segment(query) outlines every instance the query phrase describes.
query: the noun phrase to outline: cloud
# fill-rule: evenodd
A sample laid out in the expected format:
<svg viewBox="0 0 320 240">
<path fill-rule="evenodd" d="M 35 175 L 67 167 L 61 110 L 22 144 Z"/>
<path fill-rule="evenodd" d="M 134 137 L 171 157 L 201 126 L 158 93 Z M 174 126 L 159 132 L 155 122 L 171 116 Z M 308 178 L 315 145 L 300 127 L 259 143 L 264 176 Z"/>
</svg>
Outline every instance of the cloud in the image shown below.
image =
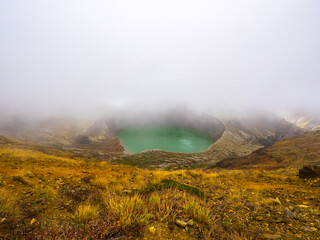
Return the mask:
<svg viewBox="0 0 320 240">
<path fill-rule="evenodd" d="M 108 106 L 139 106 L 139 108 L 162 108 L 183 105 L 210 111 L 232 111 L 249 108 L 275 110 L 283 109 L 306 108 L 319 111 L 320 69 L 320 34 L 318 30 L 320 3 L 313 1 L 164 1 L 53 1 L 32 0 L 24 2 L 12 0 L 0 2 L 0 110 L 13 112 L 52 113 L 59 111 L 70 111 L 87 112 L 94 107 L 100 110 Z"/>
</svg>

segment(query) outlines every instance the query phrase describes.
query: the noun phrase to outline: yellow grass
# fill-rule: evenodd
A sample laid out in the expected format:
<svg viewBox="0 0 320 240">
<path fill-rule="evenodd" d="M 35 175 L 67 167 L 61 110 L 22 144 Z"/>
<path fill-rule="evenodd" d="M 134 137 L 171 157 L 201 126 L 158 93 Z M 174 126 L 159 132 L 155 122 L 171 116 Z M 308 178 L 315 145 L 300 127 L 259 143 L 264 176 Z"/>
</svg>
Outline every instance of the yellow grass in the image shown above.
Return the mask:
<svg viewBox="0 0 320 240">
<path fill-rule="evenodd" d="M 13 221 L 18 217 L 19 213 L 19 209 L 16 204 L 16 200 L 9 191 L 5 190 L 4 188 L 0 188 L 0 220 L 3 219 L 7 221 Z"/>
<path fill-rule="evenodd" d="M 88 204 L 86 204 L 82 205 L 82 204 L 78 206 L 75 215 L 76 219 L 80 221 L 81 222 L 86 222 L 90 220 L 95 219 L 98 217 L 99 213 L 99 207 L 94 205 Z"/>
<path fill-rule="evenodd" d="M 267 218 L 266 214 L 278 218 L 285 208 L 306 202 L 316 212 L 319 196 L 318 188 L 312 188 L 310 182 L 301 180 L 296 176 L 297 169 L 271 171 L 245 170 L 182 170 L 176 171 L 144 170 L 129 166 L 114 164 L 81 158 L 71 158 L 52 155 L 28 149 L 23 149 L 16 146 L 4 147 L 0 145 L 0 220 L 6 218 L 0 229 L 8 239 L 22 233 L 45 238 L 58 238 L 62 235 L 68 239 L 85 238 L 90 234 L 97 236 L 103 233 L 106 239 L 113 237 L 125 235 L 129 238 L 139 234 L 138 238 L 146 234 L 150 226 L 170 226 L 173 235 L 182 231 L 191 238 L 216 239 L 249 239 L 253 236 L 258 237 L 263 233 L 273 231 L 278 231 L 284 236 L 289 236 L 293 239 L 301 226 L 316 224 L 309 221 L 309 216 L 304 218 L 308 223 L 297 220 L 288 220 L 288 224 L 282 225 Z M 201 190 L 204 194 L 203 198 L 193 193 L 175 188 L 163 189 L 156 189 L 150 192 L 138 192 L 160 182 L 164 179 L 171 179 L 181 184 L 185 184 Z M 186 221 L 192 219 L 195 224 L 183 230 L 173 224 L 177 218 Z M 305 232 L 310 239 L 315 239 L 316 232 Z M 34 176 L 30 178 L 26 176 L 27 171 L 31 171 Z M 263 221 L 256 221 L 255 216 L 262 216 Z M 30 222 L 34 218 L 38 221 L 30 226 Z M 21 178 L 29 184 L 17 181 Z M 298 230 L 291 229 L 289 223 Z M 274 199 L 280 198 L 281 204 Z M 11 230 L 8 226 L 15 226 Z M 19 235 L 21 239 L 25 235 Z M 96 227 L 98 221 L 100 225 Z"/>
</svg>

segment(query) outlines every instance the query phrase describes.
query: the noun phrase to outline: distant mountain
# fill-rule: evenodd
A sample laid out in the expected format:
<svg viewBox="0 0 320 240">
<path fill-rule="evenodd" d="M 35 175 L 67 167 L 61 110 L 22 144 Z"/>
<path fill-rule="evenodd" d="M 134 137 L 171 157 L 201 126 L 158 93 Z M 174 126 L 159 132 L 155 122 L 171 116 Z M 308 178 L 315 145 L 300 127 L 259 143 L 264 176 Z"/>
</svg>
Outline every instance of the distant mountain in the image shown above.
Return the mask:
<svg viewBox="0 0 320 240">
<path fill-rule="evenodd" d="M 282 114 L 282 117 L 287 121 L 294 124 L 299 127 L 306 130 L 311 131 L 320 130 L 320 115 L 319 115 L 312 113 L 295 112 L 293 113 L 288 113 Z"/>
<path fill-rule="evenodd" d="M 175 109 L 159 113 L 141 112 L 137 113 L 123 112 L 115 112 L 95 121 L 85 121 L 77 119 L 63 118 L 51 118 L 39 121 L 31 121 L 20 117 L 2 118 L 0 122 L 0 134 L 9 137 L 72 150 L 73 152 L 103 160 L 110 160 L 141 167 L 174 169 L 191 168 L 214 164 L 222 159 L 247 155 L 258 149 L 271 145 L 275 142 L 293 138 L 302 134 L 311 128 L 301 128 L 297 122 L 290 122 L 282 117 L 264 114 L 233 118 L 217 118 L 207 114 L 201 114 L 179 109 Z M 205 152 L 187 154 L 177 153 L 171 153 L 164 151 L 150 151 L 129 155 L 124 154 L 124 149 L 116 135 L 119 130 L 129 127 L 143 125 L 169 125 L 194 129 L 205 132 L 213 138 L 213 143 Z"/>
<path fill-rule="evenodd" d="M 108 153 L 122 153 L 124 149 L 120 144 L 119 140 L 114 137 L 114 133 L 110 132 L 101 120 L 97 121 L 87 121 L 79 119 L 56 117 L 39 120 L 31 120 L 15 116 L 13 117 L 2 118 L 0 121 L 0 134 L 4 136 L 21 140 L 34 142 L 40 144 L 71 149 L 76 152 L 81 152 L 81 154 L 85 154 L 85 152 L 94 151 L 93 155 L 102 155 L 102 158 L 107 158 L 114 155 Z"/>
<path fill-rule="evenodd" d="M 21 117 L 22 116 L 12 116 L 5 118 L 1 118 L 0 123 L 0 133 L 5 136 L 22 140 L 32 141 L 38 143 L 49 145 L 55 145 L 68 146 L 72 145 L 74 138 L 86 128 L 88 123 L 78 121 L 74 119 L 66 118 L 49 118 L 42 120 L 33 120 Z"/>
</svg>

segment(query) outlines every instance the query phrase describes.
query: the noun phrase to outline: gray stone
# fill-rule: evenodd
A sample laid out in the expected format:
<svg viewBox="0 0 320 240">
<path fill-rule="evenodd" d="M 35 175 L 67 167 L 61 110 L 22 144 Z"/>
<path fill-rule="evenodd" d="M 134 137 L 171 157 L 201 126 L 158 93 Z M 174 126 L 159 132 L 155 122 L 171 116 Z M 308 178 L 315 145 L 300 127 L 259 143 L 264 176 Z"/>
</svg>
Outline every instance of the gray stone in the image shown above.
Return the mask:
<svg viewBox="0 0 320 240">
<path fill-rule="evenodd" d="M 275 239 L 273 240 L 281 239 L 281 236 L 277 234 L 271 235 L 273 234 L 264 234 L 261 236 L 265 239 Z"/>
<path fill-rule="evenodd" d="M 310 228 L 305 226 L 301 227 L 300 226 L 300 230 L 307 232 L 311 232 L 314 231 Z"/>
<path fill-rule="evenodd" d="M 289 219 L 296 219 L 297 218 L 296 213 L 295 213 L 291 211 L 287 208 L 284 210 L 284 216 Z"/>
<path fill-rule="evenodd" d="M 34 177 L 34 175 L 31 171 L 27 171 L 25 175 L 25 177 L 29 177 L 30 178 Z"/>
<path fill-rule="evenodd" d="M 189 224 L 188 223 L 184 221 L 176 219 L 175 222 L 177 225 L 184 228 L 185 227 Z"/>
<path fill-rule="evenodd" d="M 193 226 L 194 225 L 194 221 L 191 219 L 186 223 L 190 226 Z"/>
</svg>

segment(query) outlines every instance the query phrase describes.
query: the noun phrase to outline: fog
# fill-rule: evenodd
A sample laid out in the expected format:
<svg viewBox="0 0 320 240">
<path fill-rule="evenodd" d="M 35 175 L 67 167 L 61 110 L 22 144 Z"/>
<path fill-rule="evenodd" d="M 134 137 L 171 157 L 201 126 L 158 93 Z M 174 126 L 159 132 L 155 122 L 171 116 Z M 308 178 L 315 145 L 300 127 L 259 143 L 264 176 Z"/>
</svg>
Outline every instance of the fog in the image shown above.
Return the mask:
<svg viewBox="0 0 320 240">
<path fill-rule="evenodd" d="M 0 113 L 39 115 L 62 113 L 79 114 L 92 114 L 103 113 L 112 108 L 148 110 L 156 111 L 179 106 L 214 113 L 232 113 L 252 110 L 279 111 L 290 111 L 296 109 L 320 111 L 319 99 L 320 81 L 320 2 L 316 0 L 312 1 L 279 0 L 205 1 L 170 1 L 164 0 L 124 1 L 120 0 L 112 1 L 82 0 L 56 1 L 31 0 L 25 1 L 10 0 L 0 2 Z"/>
</svg>

